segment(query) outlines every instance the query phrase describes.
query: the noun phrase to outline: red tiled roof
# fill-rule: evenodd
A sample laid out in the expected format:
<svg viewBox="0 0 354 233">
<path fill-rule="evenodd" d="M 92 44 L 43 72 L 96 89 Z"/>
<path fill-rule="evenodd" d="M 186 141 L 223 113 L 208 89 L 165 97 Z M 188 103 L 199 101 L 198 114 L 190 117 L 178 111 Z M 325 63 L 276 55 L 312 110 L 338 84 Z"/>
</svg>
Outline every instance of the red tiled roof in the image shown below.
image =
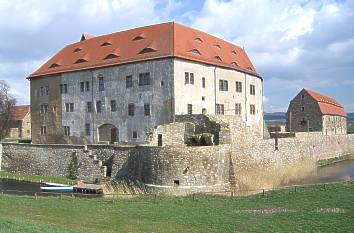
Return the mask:
<svg viewBox="0 0 354 233">
<path fill-rule="evenodd" d="M 320 109 L 323 115 L 335 115 L 340 116 L 347 117 L 347 115 L 345 111 L 343 106 L 336 100 L 335 99 L 324 95 L 314 91 L 306 89 L 303 89 L 314 99 L 318 102 Z"/>
<path fill-rule="evenodd" d="M 20 106 L 14 106 L 13 109 L 13 116 L 14 120 L 21 120 L 28 114 L 30 110 L 30 106 L 28 105 L 24 105 Z"/>
<path fill-rule="evenodd" d="M 176 57 L 242 71 L 259 77 L 255 68 L 248 57 L 245 51 L 240 47 L 200 31 L 172 22 L 170 22 L 123 31 L 101 36 L 93 36 L 84 34 L 79 42 L 66 46 L 28 77 L 30 79 L 46 75 L 83 70 L 94 68 L 117 65 L 146 60 L 171 57 Z"/>
</svg>

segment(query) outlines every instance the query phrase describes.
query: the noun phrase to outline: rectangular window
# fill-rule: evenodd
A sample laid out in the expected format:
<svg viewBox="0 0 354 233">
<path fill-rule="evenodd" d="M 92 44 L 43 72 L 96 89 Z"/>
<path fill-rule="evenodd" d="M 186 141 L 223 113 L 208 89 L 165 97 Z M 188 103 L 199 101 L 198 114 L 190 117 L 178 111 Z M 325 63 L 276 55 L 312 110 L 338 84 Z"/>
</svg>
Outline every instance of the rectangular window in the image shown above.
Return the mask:
<svg viewBox="0 0 354 233">
<path fill-rule="evenodd" d="M 187 113 L 190 115 L 194 114 L 193 113 L 193 108 L 192 104 L 187 104 Z"/>
<path fill-rule="evenodd" d="M 144 115 L 146 116 L 150 116 L 150 104 L 144 104 Z"/>
<path fill-rule="evenodd" d="M 48 104 L 44 104 L 40 105 L 40 114 L 46 114 L 48 111 Z"/>
<path fill-rule="evenodd" d="M 205 101 L 205 96 L 202 96 L 202 101 Z"/>
<path fill-rule="evenodd" d="M 202 81 L 202 88 L 205 88 L 206 86 L 205 76 L 204 78 L 203 76 Z"/>
<path fill-rule="evenodd" d="M 102 109 L 102 102 L 100 101 L 96 101 L 96 111 L 97 113 L 101 113 Z"/>
<path fill-rule="evenodd" d="M 66 112 L 73 112 L 74 110 L 74 103 L 66 103 L 65 106 Z"/>
<path fill-rule="evenodd" d="M 219 90 L 222 91 L 228 91 L 228 81 L 226 80 L 219 80 Z"/>
<path fill-rule="evenodd" d="M 44 87 L 40 87 L 40 96 L 44 96 Z"/>
<path fill-rule="evenodd" d="M 68 90 L 67 88 L 67 84 L 60 84 L 60 94 L 66 94 Z"/>
<path fill-rule="evenodd" d="M 216 104 L 216 115 L 224 115 L 224 104 Z"/>
<path fill-rule="evenodd" d="M 47 127 L 45 126 L 41 126 L 41 135 L 46 135 L 47 133 Z"/>
<path fill-rule="evenodd" d="M 98 79 L 99 83 L 98 86 L 99 84 L 98 89 L 100 91 L 104 91 L 105 89 L 104 83 L 104 79 L 101 75 L 99 78 L 98 76 L 99 81 Z"/>
<path fill-rule="evenodd" d="M 241 93 L 242 91 L 242 82 L 236 81 L 236 92 Z"/>
<path fill-rule="evenodd" d="M 150 73 L 148 72 L 146 73 L 140 73 L 139 76 L 139 86 L 151 85 L 150 84 Z"/>
<path fill-rule="evenodd" d="M 251 115 L 255 115 L 256 111 L 255 105 L 253 104 L 251 104 L 250 107 L 250 113 Z"/>
<path fill-rule="evenodd" d="M 194 73 L 190 73 L 190 84 L 193 85 L 194 85 Z"/>
<path fill-rule="evenodd" d="M 128 75 L 130 76 L 126 76 L 126 88 L 130 88 L 133 87 L 133 82 L 132 75 Z"/>
<path fill-rule="evenodd" d="M 70 127 L 68 126 L 63 126 L 64 130 L 64 136 L 70 136 Z"/>
<path fill-rule="evenodd" d="M 49 86 L 46 86 L 45 89 L 45 95 L 48 96 L 49 94 Z"/>
<path fill-rule="evenodd" d="M 116 100 L 111 100 L 111 112 L 116 112 L 117 111 Z"/>
<path fill-rule="evenodd" d="M 132 103 L 131 102 L 128 106 L 128 115 L 130 116 L 134 116 L 135 114 L 135 105 Z"/>
<path fill-rule="evenodd" d="M 85 83 L 86 84 L 85 87 L 87 88 L 85 88 L 88 93 L 90 90 L 90 84 L 87 80 Z"/>
<path fill-rule="evenodd" d="M 235 115 L 241 116 L 241 104 L 240 103 L 236 103 L 235 106 Z"/>
<path fill-rule="evenodd" d="M 86 136 L 90 136 L 91 134 L 90 124 L 88 123 L 86 123 L 85 126 L 85 132 Z"/>
<path fill-rule="evenodd" d="M 133 138 L 136 139 L 137 137 L 137 131 L 133 131 Z"/>
<path fill-rule="evenodd" d="M 87 102 L 87 112 L 90 113 L 92 112 L 92 102 Z"/>
<path fill-rule="evenodd" d="M 83 92 L 85 91 L 85 83 L 84 82 L 80 82 L 80 91 Z"/>
<path fill-rule="evenodd" d="M 255 85 L 252 85 L 251 83 L 250 88 L 250 95 L 255 95 Z"/>
<path fill-rule="evenodd" d="M 206 108 L 202 108 L 202 114 L 207 114 L 207 112 Z"/>
<path fill-rule="evenodd" d="M 194 85 L 194 73 L 185 72 L 185 85 L 188 84 Z"/>
</svg>

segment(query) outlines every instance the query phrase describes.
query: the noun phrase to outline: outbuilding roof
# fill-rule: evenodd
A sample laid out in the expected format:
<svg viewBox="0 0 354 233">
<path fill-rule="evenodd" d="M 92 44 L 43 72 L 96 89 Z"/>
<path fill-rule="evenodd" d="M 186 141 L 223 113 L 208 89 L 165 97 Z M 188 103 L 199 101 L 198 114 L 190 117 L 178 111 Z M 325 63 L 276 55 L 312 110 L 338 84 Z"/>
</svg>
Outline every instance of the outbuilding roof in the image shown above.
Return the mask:
<svg viewBox="0 0 354 233">
<path fill-rule="evenodd" d="M 245 51 L 238 46 L 198 30 L 173 22 L 165 23 L 147 26 L 133 29 L 100 36 L 95 36 L 87 34 L 83 34 L 80 41 L 66 46 L 62 49 L 37 70 L 28 77 L 30 79 L 40 77 L 46 75 L 77 71 L 141 61 L 148 60 L 171 57 L 175 57 L 241 71 L 252 75 L 259 76 L 256 70 Z"/>
<path fill-rule="evenodd" d="M 333 115 L 347 117 L 347 115 L 343 106 L 335 99 L 324 95 L 309 89 L 303 89 L 317 102 L 323 115 Z"/>
<path fill-rule="evenodd" d="M 22 105 L 18 106 L 14 106 L 12 110 L 13 111 L 12 115 L 13 113 L 13 119 L 16 120 L 23 120 L 27 114 L 28 114 L 30 110 L 30 106 L 28 105 Z"/>
</svg>

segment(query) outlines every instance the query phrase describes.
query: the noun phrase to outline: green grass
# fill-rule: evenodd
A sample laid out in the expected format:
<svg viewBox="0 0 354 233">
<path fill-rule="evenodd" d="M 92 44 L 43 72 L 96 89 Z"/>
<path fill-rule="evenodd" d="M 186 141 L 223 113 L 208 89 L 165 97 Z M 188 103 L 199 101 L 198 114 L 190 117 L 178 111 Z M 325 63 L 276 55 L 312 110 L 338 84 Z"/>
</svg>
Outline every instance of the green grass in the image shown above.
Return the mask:
<svg viewBox="0 0 354 233">
<path fill-rule="evenodd" d="M 347 130 L 349 134 L 354 134 L 354 123 L 352 123 L 348 125 L 348 129 Z"/>
<path fill-rule="evenodd" d="M 51 182 L 67 184 L 72 184 L 77 182 L 77 180 L 73 180 L 66 178 L 59 177 L 41 176 L 33 175 L 21 174 L 6 172 L 0 171 L 0 178 L 4 178 L 20 180 L 35 182 Z"/>
<path fill-rule="evenodd" d="M 354 232 L 354 183 L 343 185 L 339 184 L 333 185 L 306 187 L 298 187 L 296 193 L 293 188 L 267 192 L 265 196 L 259 195 L 233 198 L 218 196 L 197 195 L 194 201 L 192 197 L 179 197 L 157 196 L 156 200 L 151 196 L 140 197 L 113 201 L 105 199 L 85 199 L 66 197 L 41 197 L 36 201 L 34 197 L 22 196 L 10 196 L 6 195 L 0 196 L 0 232 L 122 232 L 153 232 L 158 233 L 203 232 L 292 232 Z"/>
</svg>

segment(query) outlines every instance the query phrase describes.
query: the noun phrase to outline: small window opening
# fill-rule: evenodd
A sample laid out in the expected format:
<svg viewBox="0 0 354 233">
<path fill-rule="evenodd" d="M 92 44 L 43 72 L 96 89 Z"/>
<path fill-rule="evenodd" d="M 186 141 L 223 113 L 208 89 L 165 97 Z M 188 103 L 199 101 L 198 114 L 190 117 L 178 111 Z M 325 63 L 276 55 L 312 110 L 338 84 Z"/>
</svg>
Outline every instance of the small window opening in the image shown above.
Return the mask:
<svg viewBox="0 0 354 233">
<path fill-rule="evenodd" d="M 162 134 L 158 134 L 158 146 L 162 146 Z"/>
<path fill-rule="evenodd" d="M 78 59 L 75 63 L 75 64 L 79 64 L 82 63 L 87 62 L 87 60 L 80 58 L 82 59 Z"/>
<path fill-rule="evenodd" d="M 174 186 L 179 186 L 180 185 L 180 181 L 178 180 L 174 180 Z"/>
<path fill-rule="evenodd" d="M 188 52 L 195 55 L 201 55 L 201 54 L 197 49 L 193 49 Z"/>
<path fill-rule="evenodd" d="M 215 44 L 214 47 L 220 49 L 221 49 L 221 46 L 217 44 Z"/>
<path fill-rule="evenodd" d="M 105 43 L 101 44 L 102 47 L 112 45 L 110 42 L 103 42 Z"/>
<path fill-rule="evenodd" d="M 139 54 L 150 53 L 148 52 L 153 52 L 158 51 L 152 48 L 148 47 L 146 48 L 144 48 L 141 52 L 140 50 Z"/>
<path fill-rule="evenodd" d="M 103 59 L 112 59 L 120 57 L 114 54 L 109 54 Z"/>
<path fill-rule="evenodd" d="M 81 48 L 77 48 L 72 52 L 78 52 L 83 50 Z"/>
<path fill-rule="evenodd" d="M 139 35 L 140 36 L 135 36 L 137 37 L 133 38 L 133 41 L 141 40 L 145 38 L 143 37 Z"/>
<path fill-rule="evenodd" d="M 201 43 L 204 41 L 200 38 L 198 37 L 193 40 L 195 41 Z"/>
<path fill-rule="evenodd" d="M 218 61 L 222 61 L 222 59 L 218 56 L 214 56 L 213 59 Z"/>
<path fill-rule="evenodd" d="M 56 63 L 54 63 L 48 68 L 53 68 L 61 66 L 60 65 Z"/>
</svg>

